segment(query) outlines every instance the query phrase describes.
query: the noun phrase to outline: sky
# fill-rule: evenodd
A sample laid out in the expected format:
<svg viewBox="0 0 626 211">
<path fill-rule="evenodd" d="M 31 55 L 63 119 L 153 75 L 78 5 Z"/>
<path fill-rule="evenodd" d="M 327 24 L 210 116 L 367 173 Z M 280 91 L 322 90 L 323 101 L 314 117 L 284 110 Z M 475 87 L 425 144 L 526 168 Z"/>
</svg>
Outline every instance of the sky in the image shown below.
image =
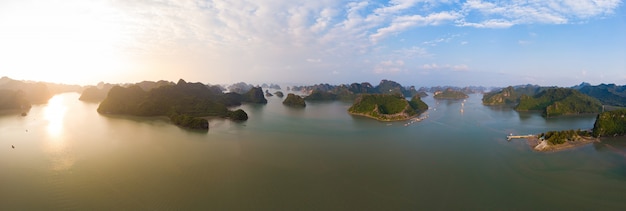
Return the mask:
<svg viewBox="0 0 626 211">
<path fill-rule="evenodd" d="M 404 85 L 429 86 L 443 85 L 464 86 L 474 85 L 497 86 L 527 84 L 571 86 L 586 82 L 593 84 L 607 83 L 626 84 L 626 9 L 622 0 L 518 0 L 507 1 L 403 0 L 379 1 L 351 0 L 318 0 L 314 1 L 286 0 L 178 0 L 147 1 L 143 0 L 0 0 L 0 75 L 22 80 L 45 81 L 86 85 L 100 82 L 123 83 L 147 80 L 194 81 L 213 84 L 227 84 L 239 82 L 313 85 L 320 83 L 339 84 L 357 82 L 377 83 L 383 79 L 394 80 Z"/>
</svg>

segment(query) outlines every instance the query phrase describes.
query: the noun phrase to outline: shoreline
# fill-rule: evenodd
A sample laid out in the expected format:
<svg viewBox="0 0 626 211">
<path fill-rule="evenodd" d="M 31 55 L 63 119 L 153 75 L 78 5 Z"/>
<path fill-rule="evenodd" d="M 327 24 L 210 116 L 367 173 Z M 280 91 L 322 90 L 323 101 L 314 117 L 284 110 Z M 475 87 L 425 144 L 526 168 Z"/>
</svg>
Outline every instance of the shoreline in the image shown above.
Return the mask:
<svg viewBox="0 0 626 211">
<path fill-rule="evenodd" d="M 576 148 L 592 143 L 596 142 L 600 142 L 600 138 L 588 137 L 582 137 L 575 141 L 566 141 L 565 143 L 556 145 L 549 144 L 546 140 L 539 140 L 536 135 L 532 137 L 526 138 L 529 146 L 533 151 L 540 152 L 554 152 L 563 151 Z"/>
<path fill-rule="evenodd" d="M 367 114 L 355 113 L 348 111 L 348 113 L 352 115 L 366 117 L 377 120 L 377 121 L 386 122 L 404 121 L 410 120 L 416 117 L 417 117 L 422 114 L 422 113 L 407 117 L 408 118 L 398 119 L 383 119 L 372 116 Z"/>
</svg>

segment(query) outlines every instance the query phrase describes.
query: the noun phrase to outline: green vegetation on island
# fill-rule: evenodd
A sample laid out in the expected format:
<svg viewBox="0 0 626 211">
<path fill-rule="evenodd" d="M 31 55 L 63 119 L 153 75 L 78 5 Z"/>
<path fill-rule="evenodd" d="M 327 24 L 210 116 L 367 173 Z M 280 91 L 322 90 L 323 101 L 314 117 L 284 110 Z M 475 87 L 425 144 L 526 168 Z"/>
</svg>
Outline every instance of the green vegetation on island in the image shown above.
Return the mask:
<svg viewBox="0 0 626 211">
<path fill-rule="evenodd" d="M 543 133 L 539 134 L 536 136 L 526 137 L 528 138 L 528 142 L 532 149 L 536 151 L 559 151 L 563 150 L 577 147 L 585 145 L 599 140 L 591 135 L 593 134 L 589 131 L 577 129 L 577 130 L 550 131 Z"/>
<path fill-rule="evenodd" d="M 422 113 L 428 109 L 428 107 L 418 96 L 414 96 L 411 101 L 407 101 L 400 93 L 396 93 L 394 94 L 364 94 L 359 96 L 348 110 L 350 114 L 365 116 L 382 121 L 395 121 L 406 120 Z"/>
<path fill-rule="evenodd" d="M 178 114 L 174 112 L 173 113 L 169 115 L 170 120 L 176 125 L 180 126 L 181 127 L 192 129 L 201 129 L 208 130 L 209 126 L 208 120 L 207 120 L 203 118 L 194 117 L 189 115 L 183 114 Z"/>
<path fill-rule="evenodd" d="M 544 116 L 549 117 L 563 115 L 568 115 L 590 113 L 597 113 L 601 111 L 602 107 L 601 103 L 596 99 L 581 93 L 576 90 L 567 88 L 551 88 L 543 91 L 532 97 L 527 95 L 521 96 L 519 104 L 514 108 L 519 111 L 542 111 Z"/>
<path fill-rule="evenodd" d="M 234 93 L 224 94 L 201 83 L 187 83 L 181 79 L 176 85 L 167 85 L 159 87 L 146 91 L 136 85 L 128 87 L 115 86 L 109 92 L 106 99 L 101 102 L 98 108 L 98 113 L 144 116 L 168 116 L 173 123 L 184 127 L 196 129 L 200 128 L 204 129 L 205 124 L 201 117 L 208 116 L 213 116 L 238 120 L 247 120 L 247 115 L 243 110 L 231 111 L 226 107 L 240 105 L 242 101 L 248 102 L 253 101 L 257 102 L 262 101 L 257 98 L 251 99 L 248 97 L 257 97 L 260 88 L 255 91 L 251 90 L 247 95 L 241 95 Z M 260 91 L 262 98 L 264 94 Z"/>
<path fill-rule="evenodd" d="M 293 87 L 292 90 L 304 92 L 310 94 L 303 99 L 310 101 L 330 101 L 334 100 L 353 101 L 361 94 L 400 94 L 407 97 L 413 96 L 417 94 L 421 95 L 426 93 L 419 93 L 413 86 L 405 87 L 396 82 L 388 80 L 381 80 L 378 86 L 374 87 L 369 82 L 347 84 L 337 85 L 321 84 L 310 86 Z"/>
<path fill-rule="evenodd" d="M 568 141 L 572 142 L 581 140 L 585 137 L 586 138 L 592 138 L 592 133 L 589 131 L 583 130 L 577 129 L 579 130 L 573 130 L 553 131 L 549 131 L 545 133 L 540 134 L 539 137 L 542 138 L 552 145 L 564 144 Z"/>
<path fill-rule="evenodd" d="M 606 136 L 621 136 L 626 135 L 626 109 L 619 109 L 621 110 L 609 111 L 603 112 L 598 115 L 594 124 L 593 135 L 597 137 Z"/>
<path fill-rule="evenodd" d="M 289 93 L 286 98 L 282 103 L 287 106 L 296 107 L 306 107 L 306 104 L 304 99 L 300 96 L 296 95 L 292 93 Z"/>
<path fill-rule="evenodd" d="M 261 87 L 254 87 L 247 92 L 248 93 L 243 94 L 243 96 L 242 101 L 245 102 L 262 104 L 266 104 L 267 103 L 267 99 L 264 96 L 263 91 Z"/>
<path fill-rule="evenodd" d="M 338 95 L 334 93 L 325 91 L 315 90 L 314 90 L 307 96 L 304 99 L 308 101 L 326 101 L 335 100 L 339 99 Z M 350 98 L 352 97 L 350 94 L 348 98 Z"/>
<path fill-rule="evenodd" d="M 436 99 L 454 99 L 452 100 L 460 99 L 464 99 L 469 97 L 468 95 L 460 91 L 457 91 L 450 88 L 447 89 L 443 91 L 439 91 L 435 92 L 433 97 Z"/>
<path fill-rule="evenodd" d="M 533 96 L 540 92 L 553 87 L 542 87 L 535 85 L 523 85 L 521 86 L 514 86 L 516 87 L 510 86 L 505 88 L 498 91 L 494 91 L 486 93 L 483 96 L 482 101 L 484 105 L 503 105 L 507 104 L 512 105 L 516 105 L 519 103 L 520 99 L 523 95 Z"/>
<path fill-rule="evenodd" d="M 613 84 L 602 84 L 595 86 L 593 86 L 587 83 L 583 83 L 573 88 L 578 90 L 582 93 L 593 97 L 597 99 L 604 104 L 613 106 L 626 107 L 626 85 L 620 86 Z"/>
</svg>

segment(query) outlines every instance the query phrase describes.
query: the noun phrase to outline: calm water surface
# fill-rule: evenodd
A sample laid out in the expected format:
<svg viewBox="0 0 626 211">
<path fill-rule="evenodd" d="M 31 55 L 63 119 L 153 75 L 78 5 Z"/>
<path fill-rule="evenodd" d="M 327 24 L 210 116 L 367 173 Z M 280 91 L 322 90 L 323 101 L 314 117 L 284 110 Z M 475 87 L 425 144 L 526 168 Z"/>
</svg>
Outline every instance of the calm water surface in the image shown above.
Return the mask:
<svg viewBox="0 0 626 211">
<path fill-rule="evenodd" d="M 34 106 L 26 118 L 15 114 L 0 115 L 0 210 L 65 209 L 87 210 L 100 209 L 112 210 L 207 209 L 230 210 L 357 209 L 361 210 L 452 209 L 626 209 L 626 138 L 613 138 L 572 150 L 554 153 L 534 153 L 524 140 L 507 141 L 505 136 L 510 133 L 519 134 L 540 133 L 548 130 L 585 129 L 593 127 L 595 116 L 571 117 L 544 119 L 537 113 L 519 113 L 507 107 L 488 107 L 481 105 L 481 95 L 473 95 L 466 101 L 437 101 L 428 96 L 424 99 L 430 107 L 428 120 L 406 126 L 401 122 L 387 123 L 349 115 L 346 111 L 350 104 L 342 102 L 309 103 L 305 109 L 295 109 L 282 106 L 280 98 L 270 96 L 268 105 L 243 105 L 250 119 L 242 124 L 220 119 L 211 120 L 209 133 L 188 131 L 172 125 L 162 118 L 146 118 L 100 115 L 96 112 L 97 104 L 78 101 L 79 94 L 64 94 L 53 97 L 48 104 Z"/>
</svg>

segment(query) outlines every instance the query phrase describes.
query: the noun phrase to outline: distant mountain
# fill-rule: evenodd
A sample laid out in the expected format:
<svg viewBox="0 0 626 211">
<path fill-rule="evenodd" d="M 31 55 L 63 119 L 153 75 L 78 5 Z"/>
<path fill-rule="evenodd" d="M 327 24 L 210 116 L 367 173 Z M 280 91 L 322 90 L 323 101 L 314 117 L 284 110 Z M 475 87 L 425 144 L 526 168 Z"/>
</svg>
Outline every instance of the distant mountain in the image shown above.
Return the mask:
<svg viewBox="0 0 626 211">
<path fill-rule="evenodd" d="M 228 85 L 228 90 L 235 93 L 242 94 L 246 93 L 251 90 L 254 86 L 250 84 L 248 84 L 244 82 L 240 82 L 238 83 L 233 84 L 229 86 Z"/>
<path fill-rule="evenodd" d="M 48 88 L 47 83 L 39 82 L 27 82 L 15 80 L 11 79 L 7 77 L 0 78 L 0 89 L 18 91 L 18 90 L 22 91 L 23 96 L 29 103 L 36 104 L 40 104 L 45 103 L 54 95 Z"/>
<path fill-rule="evenodd" d="M 572 87 L 578 90 L 582 93 L 596 98 L 601 102 L 606 105 L 618 106 L 622 107 L 626 107 L 626 85 L 622 86 L 618 86 L 614 84 L 602 84 L 595 86 L 593 86 L 587 83 L 583 83 L 580 85 Z"/>
<path fill-rule="evenodd" d="M 602 109 L 602 104 L 597 99 L 583 94 L 576 90 L 568 88 L 549 88 L 533 96 L 523 95 L 521 96 L 519 104 L 514 108 L 519 111 L 528 111 L 533 110 L 542 111 L 544 116 L 549 117 L 561 115 L 566 115 L 588 113 L 599 113 Z"/>
<path fill-rule="evenodd" d="M 493 89 L 495 88 L 489 88 L 481 86 L 469 86 L 465 87 L 447 86 L 434 86 L 432 87 L 421 87 L 416 91 L 421 92 L 428 92 L 433 93 L 450 89 L 455 91 L 459 91 L 464 93 L 466 94 L 483 93 L 487 91 L 488 90 Z"/>
<path fill-rule="evenodd" d="M 83 101 L 94 102 L 100 102 L 106 98 L 110 90 L 117 85 L 106 83 L 101 82 L 96 86 L 89 86 L 85 89 L 84 89 L 79 98 L 79 100 Z M 163 86 L 170 85 L 174 85 L 175 83 L 168 81 L 161 80 L 156 82 L 152 81 L 143 81 L 138 83 L 132 84 L 124 84 L 119 86 L 125 87 L 136 86 L 140 87 L 142 90 L 146 91 Z M 211 89 L 212 92 L 221 93 L 221 88 L 217 87 Z"/>
</svg>

